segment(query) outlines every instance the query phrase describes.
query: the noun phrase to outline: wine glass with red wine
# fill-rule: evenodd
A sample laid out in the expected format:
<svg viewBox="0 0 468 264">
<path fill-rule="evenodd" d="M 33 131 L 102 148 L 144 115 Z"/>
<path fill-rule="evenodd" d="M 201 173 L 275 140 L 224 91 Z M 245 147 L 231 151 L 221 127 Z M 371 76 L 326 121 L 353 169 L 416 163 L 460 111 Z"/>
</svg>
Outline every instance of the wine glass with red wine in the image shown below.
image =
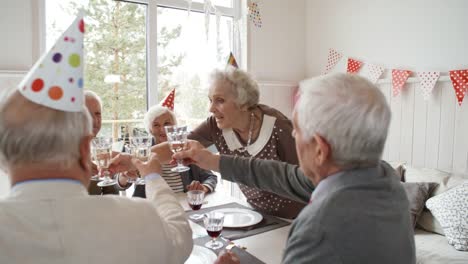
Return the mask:
<svg viewBox="0 0 468 264">
<path fill-rule="evenodd" d="M 200 190 L 192 190 L 187 192 L 187 200 L 190 207 L 195 211 L 201 209 L 204 199 L 204 195 L 205 195 L 204 191 Z M 193 214 L 189 216 L 190 219 L 195 220 L 199 220 L 203 218 L 203 214 Z"/>
<path fill-rule="evenodd" d="M 224 218 L 224 214 L 220 212 L 214 211 L 212 211 L 204 215 L 204 224 L 208 234 L 211 238 L 211 240 L 205 244 L 206 247 L 215 250 L 220 248 L 224 245 L 220 242 L 216 240 L 220 235 L 222 231 L 223 227 Z"/>
</svg>

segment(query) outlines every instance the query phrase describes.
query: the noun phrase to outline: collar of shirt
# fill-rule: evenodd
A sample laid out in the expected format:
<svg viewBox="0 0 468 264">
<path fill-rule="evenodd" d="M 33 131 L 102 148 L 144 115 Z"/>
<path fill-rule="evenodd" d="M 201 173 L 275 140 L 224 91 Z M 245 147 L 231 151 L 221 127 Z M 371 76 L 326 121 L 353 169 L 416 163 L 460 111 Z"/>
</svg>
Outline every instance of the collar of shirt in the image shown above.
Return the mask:
<svg viewBox="0 0 468 264">
<path fill-rule="evenodd" d="M 330 188 L 339 178 L 343 176 L 344 173 L 342 172 L 337 172 L 337 173 L 330 175 L 324 179 L 319 182 L 315 189 L 312 193 L 310 200 L 311 201 L 322 195 L 327 192 Z"/>
</svg>

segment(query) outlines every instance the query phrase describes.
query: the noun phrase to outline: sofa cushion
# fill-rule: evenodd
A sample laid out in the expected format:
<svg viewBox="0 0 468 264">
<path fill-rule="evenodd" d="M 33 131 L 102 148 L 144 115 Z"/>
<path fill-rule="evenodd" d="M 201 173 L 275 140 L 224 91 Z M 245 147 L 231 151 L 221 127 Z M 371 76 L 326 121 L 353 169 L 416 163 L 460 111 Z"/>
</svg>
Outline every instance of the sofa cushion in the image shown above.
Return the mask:
<svg viewBox="0 0 468 264">
<path fill-rule="evenodd" d="M 427 207 L 437 219 L 443 228 L 445 235 L 450 245 L 452 245 L 455 249 L 463 251 L 468 251 L 468 181 L 465 181 L 464 183 L 449 190 L 439 195 L 433 197 L 426 201 L 426 205 Z"/>
<path fill-rule="evenodd" d="M 420 183 L 408 182 L 401 182 L 404 188 L 409 201 L 410 207 L 411 220 L 414 228 L 416 225 L 416 223 L 423 210 L 425 206 L 426 201 L 433 190 L 439 184 L 435 183 L 421 182 Z"/>
<path fill-rule="evenodd" d="M 405 173 L 404 177 L 406 182 L 434 182 L 439 184 L 432 194 L 433 197 L 444 192 L 451 188 L 461 184 L 463 182 L 468 179 L 468 174 L 460 173 L 452 173 L 436 169 L 426 168 L 417 168 L 409 166 L 405 166 Z"/>
<path fill-rule="evenodd" d="M 455 250 L 452 246 L 447 243 L 447 240 L 444 236 L 424 231 L 420 229 L 416 228 L 415 231 L 416 258 L 418 264 L 464 264 L 468 263 L 468 252 L 459 251 Z"/>
<path fill-rule="evenodd" d="M 437 220 L 427 208 L 425 208 L 417 221 L 417 227 L 418 227 L 427 231 L 439 234 L 441 235 L 445 235 L 443 229 L 440 224 Z"/>
</svg>

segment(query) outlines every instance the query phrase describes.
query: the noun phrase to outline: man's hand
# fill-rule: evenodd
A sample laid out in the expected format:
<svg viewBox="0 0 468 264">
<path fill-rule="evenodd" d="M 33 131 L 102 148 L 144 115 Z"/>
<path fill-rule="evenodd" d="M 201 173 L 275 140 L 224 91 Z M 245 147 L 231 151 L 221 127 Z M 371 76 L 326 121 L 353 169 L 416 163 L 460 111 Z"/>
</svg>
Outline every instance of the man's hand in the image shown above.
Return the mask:
<svg viewBox="0 0 468 264">
<path fill-rule="evenodd" d="M 159 144 L 152 146 L 151 148 L 151 152 L 155 153 L 162 164 L 167 164 L 171 163 L 172 159 L 173 152 L 171 151 L 170 146 L 168 142 L 164 142 Z"/>
<path fill-rule="evenodd" d="M 240 261 L 236 254 L 230 251 L 223 251 L 225 252 L 221 252 L 214 264 L 240 264 Z"/>
<path fill-rule="evenodd" d="M 187 190 L 189 191 L 194 190 L 201 190 L 205 192 L 203 193 L 207 193 L 210 192 L 210 189 L 206 186 L 202 184 L 198 181 L 192 181 L 190 185 L 187 186 Z"/>
<path fill-rule="evenodd" d="M 187 144 L 186 149 L 173 155 L 173 158 L 177 160 L 183 160 L 185 165 L 194 164 L 204 169 L 210 170 L 219 171 L 219 162 L 220 156 L 212 153 L 204 147 L 197 141 L 192 140 L 188 140 Z"/>
<path fill-rule="evenodd" d="M 122 153 L 120 154 L 119 154 L 115 157 L 111 159 L 110 163 L 109 168 L 108 170 L 113 174 L 120 172 L 129 171 L 135 170 L 135 168 L 131 161 L 132 160 L 132 156 L 128 154 Z"/>
<path fill-rule="evenodd" d="M 132 162 L 137 169 L 141 173 L 139 174 L 143 177 L 150 174 L 151 173 L 156 173 L 160 174 L 162 173 L 162 169 L 160 161 L 158 159 L 157 155 L 152 155 L 150 156 L 148 161 L 147 162 L 143 162 L 138 159 L 134 158 L 133 157 Z"/>
</svg>

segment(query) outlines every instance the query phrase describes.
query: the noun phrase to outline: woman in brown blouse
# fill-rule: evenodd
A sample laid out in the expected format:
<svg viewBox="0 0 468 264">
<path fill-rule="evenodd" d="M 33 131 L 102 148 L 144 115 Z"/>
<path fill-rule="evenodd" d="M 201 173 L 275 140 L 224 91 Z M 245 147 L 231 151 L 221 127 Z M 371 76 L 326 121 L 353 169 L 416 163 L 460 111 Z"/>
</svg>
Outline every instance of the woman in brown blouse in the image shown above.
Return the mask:
<svg viewBox="0 0 468 264">
<path fill-rule="evenodd" d="M 189 138 L 199 141 L 205 146 L 215 145 L 221 154 L 250 157 L 250 156 L 263 159 L 279 160 L 293 164 L 299 164 L 296 152 L 294 139 L 292 135 L 292 122 L 279 111 L 265 105 L 259 104 L 259 92 L 257 83 L 245 72 L 229 66 L 225 71 L 216 71 L 212 74 L 209 95 L 211 116 L 194 130 L 190 133 Z M 248 202 L 256 209 L 268 214 L 286 218 L 295 218 L 305 204 L 279 196 L 275 194 L 239 184 L 240 188 L 246 197 Z"/>
</svg>

